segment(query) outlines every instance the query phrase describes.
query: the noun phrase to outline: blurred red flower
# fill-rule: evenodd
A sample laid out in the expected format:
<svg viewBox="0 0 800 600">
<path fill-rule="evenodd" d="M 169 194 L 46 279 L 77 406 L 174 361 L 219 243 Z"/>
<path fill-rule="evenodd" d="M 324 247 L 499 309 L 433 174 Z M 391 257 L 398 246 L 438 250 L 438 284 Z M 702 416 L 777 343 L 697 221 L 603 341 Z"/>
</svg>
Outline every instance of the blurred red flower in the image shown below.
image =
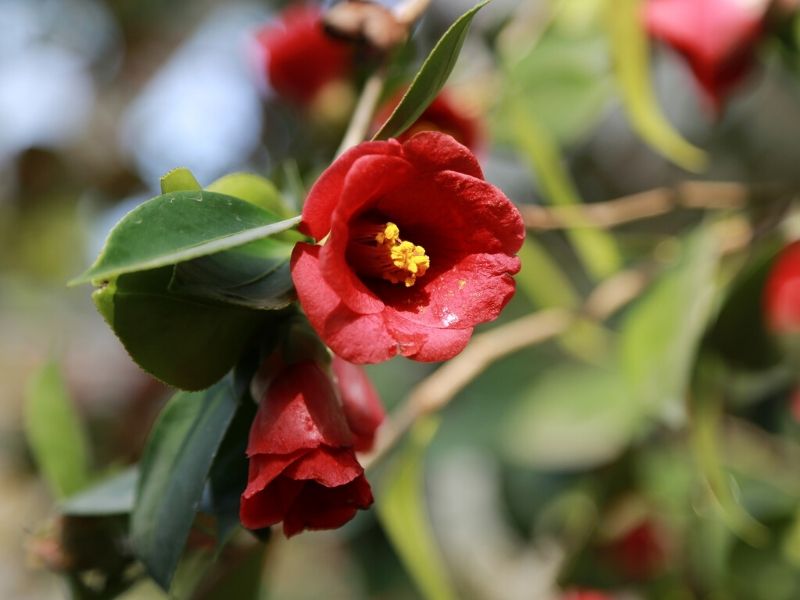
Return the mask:
<svg viewBox="0 0 800 600">
<path fill-rule="evenodd" d="M 315 330 L 334 352 L 352 363 L 382 362 L 397 354 L 423 361 L 446 360 L 461 351 L 468 341 L 476 324 L 495 319 L 514 293 L 513 276 L 521 266 L 515 254 L 524 240 L 524 228 L 520 213 L 499 189 L 485 181 L 475 155 L 448 135 L 437 132 L 421 132 L 403 144 L 395 140 L 362 143 L 342 155 L 321 176 L 310 191 L 304 207 L 301 230 L 319 241 L 328 236 L 323 246 L 298 243 L 292 255 L 292 275 L 301 305 Z"/>
<path fill-rule="evenodd" d="M 251 428 L 247 450 L 249 461 L 248 484 L 241 498 L 240 517 L 242 524 L 249 529 L 261 529 L 283 521 L 283 529 L 287 538 L 305 529 L 327 529 L 339 527 L 354 517 L 358 509 L 368 508 L 373 502 L 371 489 L 355 456 L 353 438 L 331 380 L 316 363 L 308 361 L 288 366 L 275 377 L 263 397 Z"/>
<path fill-rule="evenodd" d="M 305 105 L 310 103 L 327 84 L 349 77 L 352 70 L 353 56 L 352 48 L 346 43 L 331 37 L 325 32 L 319 9 L 308 6 L 291 6 L 282 12 L 279 20 L 266 26 L 257 33 L 257 38 L 267 54 L 267 69 L 270 83 L 277 93 L 289 100 Z"/>
<path fill-rule="evenodd" d="M 438 131 L 450 135 L 460 143 L 474 151 L 478 150 L 482 142 L 482 129 L 480 121 L 471 115 L 467 114 L 461 106 L 455 101 L 450 93 L 446 91 L 441 91 L 415 122 L 402 134 L 397 139 L 401 142 L 405 142 L 421 131 Z M 385 105 L 378 113 L 376 120 L 376 130 L 391 114 L 402 98 L 402 95 L 398 95 Z"/>
<path fill-rule="evenodd" d="M 649 0 L 645 6 L 645 21 L 650 34 L 671 46 L 685 57 L 696 79 L 715 112 L 719 112 L 727 95 L 744 77 L 752 65 L 757 44 L 762 33 L 766 2 L 759 0 Z"/>
<path fill-rule="evenodd" d="M 613 600 L 611 596 L 599 591 L 587 589 L 576 589 L 567 590 L 561 598 L 561 600 Z"/>
<path fill-rule="evenodd" d="M 617 539 L 612 542 L 609 549 L 612 560 L 625 577 L 632 580 L 645 580 L 657 575 L 668 565 L 670 556 L 668 540 L 664 531 L 656 522 L 650 519 L 644 519 L 628 529 Z"/>
<path fill-rule="evenodd" d="M 783 248 L 773 263 L 764 288 L 763 302 L 767 325 L 774 333 L 789 334 L 800 333 L 800 241 L 796 241 Z"/>
<path fill-rule="evenodd" d="M 385 417 L 385 411 L 378 395 L 371 382 L 364 372 L 362 367 L 348 362 L 338 356 L 334 356 L 331 366 L 339 388 L 345 417 L 354 437 L 354 447 L 356 451 L 363 452 L 369 451 L 373 446 L 376 430 Z"/>
</svg>

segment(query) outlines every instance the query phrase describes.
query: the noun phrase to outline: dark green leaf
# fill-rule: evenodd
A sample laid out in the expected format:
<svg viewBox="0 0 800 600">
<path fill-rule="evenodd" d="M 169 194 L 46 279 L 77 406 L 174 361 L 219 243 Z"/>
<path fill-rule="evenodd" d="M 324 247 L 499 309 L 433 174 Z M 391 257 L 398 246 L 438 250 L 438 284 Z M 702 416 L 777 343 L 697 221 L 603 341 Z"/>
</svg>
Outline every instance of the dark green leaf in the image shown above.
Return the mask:
<svg viewBox="0 0 800 600">
<path fill-rule="evenodd" d="M 63 498 L 72 494 L 84 487 L 89 479 L 89 454 L 88 443 L 83 426 L 75 410 L 57 365 L 51 362 L 42 367 L 32 378 L 28 385 L 25 406 L 25 432 L 36 463 L 55 496 Z"/>
<path fill-rule="evenodd" d="M 428 519 L 424 496 L 423 458 L 426 450 L 438 427 L 438 421 L 429 417 L 415 426 L 405 447 L 385 476 L 385 483 L 377 497 L 376 505 L 381 523 L 390 541 L 424 596 L 429 600 L 449 600 L 457 597 L 447 576 L 447 571 L 440 553 Z"/>
<path fill-rule="evenodd" d="M 160 181 L 160 185 L 162 194 L 166 194 L 174 192 L 189 191 L 200 191 L 202 188 L 188 168 L 180 167 L 172 170 L 162 177 Z"/>
<path fill-rule="evenodd" d="M 165 194 L 149 200 L 126 215 L 111 231 L 103 249 L 93 266 L 82 275 L 71 281 L 70 285 L 96 280 L 106 280 L 122 274 L 148 270 L 220 252 L 271 236 L 291 228 L 299 222 L 299 217 L 284 220 L 246 201 L 217 193 L 201 191 L 185 191 Z"/>
<path fill-rule="evenodd" d="M 439 40 L 426 59 L 397 107 L 375 135 L 373 139 L 382 140 L 400 135 L 417 120 L 443 87 L 455 64 L 466 37 L 473 18 L 490 0 L 484 0 L 458 18 Z"/>
<path fill-rule="evenodd" d="M 140 466 L 141 474 L 134 509 L 131 518 L 131 542 L 135 553 L 142 561 L 155 581 L 167 590 L 175 572 L 197 510 L 210 469 L 220 445 L 238 406 L 238 400 L 230 376 L 203 392 L 190 393 L 180 392 L 168 403 L 150 434 Z"/>
<path fill-rule="evenodd" d="M 221 378 L 238 360 L 245 346 L 268 318 L 266 313 L 228 305 L 222 305 L 205 300 L 169 292 L 168 287 L 173 275 L 172 266 L 153 270 L 122 275 L 93 293 L 93 298 L 99 310 L 121 341 L 130 355 L 142 368 L 170 385 L 189 390 L 203 389 Z"/>
<path fill-rule="evenodd" d="M 130 513 L 133 508 L 136 487 L 138 482 L 139 473 L 137 466 L 132 466 L 110 477 L 71 497 L 60 505 L 61 514 L 73 516 L 98 516 L 122 514 Z"/>
</svg>

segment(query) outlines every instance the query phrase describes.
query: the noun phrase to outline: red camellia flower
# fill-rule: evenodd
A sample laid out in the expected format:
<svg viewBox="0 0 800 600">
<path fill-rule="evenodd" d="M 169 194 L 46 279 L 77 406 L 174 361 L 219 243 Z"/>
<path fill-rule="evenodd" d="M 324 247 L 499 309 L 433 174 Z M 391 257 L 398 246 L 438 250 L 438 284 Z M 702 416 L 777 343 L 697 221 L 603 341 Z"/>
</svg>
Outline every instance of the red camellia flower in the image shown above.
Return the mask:
<svg viewBox="0 0 800 600">
<path fill-rule="evenodd" d="M 251 428 L 247 450 L 249 461 L 248 485 L 241 498 L 240 517 L 242 524 L 249 529 L 261 529 L 283 521 L 284 534 L 291 536 L 305 529 L 325 529 L 338 527 L 351 520 L 358 510 L 368 508 L 373 502 L 371 489 L 355 456 L 353 445 L 354 441 L 331 380 L 316 363 L 308 361 L 288 366 L 275 377 L 264 396 Z"/>
<path fill-rule="evenodd" d="M 485 181 L 474 154 L 447 134 L 424 131 L 402 144 L 395 140 L 362 143 L 342 155 L 322 174 L 309 193 L 303 211 L 301 230 L 318 240 L 327 239 L 323 246 L 299 243 L 292 254 L 292 274 L 299 300 L 315 330 L 334 352 L 352 363 L 382 362 L 398 354 L 422 361 L 446 360 L 464 348 L 476 324 L 495 319 L 514 293 L 513 275 L 521 268 L 516 254 L 525 236 L 520 213 L 499 189 Z"/>
<path fill-rule="evenodd" d="M 439 131 L 450 135 L 462 144 L 474 151 L 478 150 L 481 143 L 482 134 L 480 123 L 476 118 L 468 114 L 454 101 L 449 92 L 441 91 L 417 120 L 402 134 L 397 139 L 401 142 L 405 142 L 421 131 Z M 397 96 L 380 111 L 376 120 L 376 128 L 388 118 L 403 96 Z"/>
<path fill-rule="evenodd" d="M 347 78 L 352 70 L 353 51 L 348 44 L 330 37 L 324 30 L 320 10 L 307 6 L 291 6 L 282 13 L 279 21 L 264 28 L 257 34 L 257 38 L 267 52 L 269 82 L 281 96 L 304 105 L 310 103 L 321 89 L 331 82 Z"/>
<path fill-rule="evenodd" d="M 756 45 L 762 33 L 764 15 L 767 3 L 762 0 L 649 0 L 645 7 L 645 20 L 650 34 L 673 47 L 686 58 L 700 86 L 716 112 L 720 111 L 726 94 L 745 76 L 752 64 Z"/>
<path fill-rule="evenodd" d="M 800 240 L 788 245 L 779 253 L 772 266 L 764 288 L 763 301 L 767 325 L 773 332 L 781 334 L 800 334 Z"/>
</svg>

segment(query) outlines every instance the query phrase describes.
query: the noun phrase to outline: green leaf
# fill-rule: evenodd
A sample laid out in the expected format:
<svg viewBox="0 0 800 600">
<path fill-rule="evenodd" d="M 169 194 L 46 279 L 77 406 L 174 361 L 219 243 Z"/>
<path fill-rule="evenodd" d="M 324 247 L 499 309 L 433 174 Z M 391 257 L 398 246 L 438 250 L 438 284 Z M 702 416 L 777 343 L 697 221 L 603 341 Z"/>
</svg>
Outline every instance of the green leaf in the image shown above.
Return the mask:
<svg viewBox="0 0 800 600">
<path fill-rule="evenodd" d="M 180 167 L 172 170 L 162 177 L 160 181 L 160 185 L 162 194 L 167 194 L 172 192 L 191 191 L 200 191 L 202 188 L 188 168 Z"/>
<path fill-rule="evenodd" d="M 492 0 L 484 0 L 458 18 L 442 36 L 426 59 L 397 107 L 375 135 L 373 139 L 382 140 L 400 135 L 417 120 L 443 87 L 455 64 L 466 37 L 472 21 L 477 12 Z"/>
<path fill-rule="evenodd" d="M 640 16 L 642 11 L 642 0 L 606 0 L 606 10 L 616 77 L 628 115 L 634 128 L 647 143 L 674 163 L 688 170 L 698 172 L 705 169 L 708 159 L 704 152 L 684 139 L 669 123 L 661 111 L 650 82 L 648 38 Z"/>
<path fill-rule="evenodd" d="M 176 265 L 169 291 L 259 310 L 273 310 L 283 308 L 295 299 L 294 288 L 289 267 L 289 260 L 293 247 L 292 243 L 283 242 L 275 238 L 267 238 L 238 248 L 180 263 Z"/>
<path fill-rule="evenodd" d="M 84 487 L 89 480 L 89 446 L 82 422 L 76 412 L 57 365 L 51 362 L 41 368 L 28 383 L 25 406 L 25 433 L 36 463 L 54 495 L 59 498 L 67 497 Z"/>
<path fill-rule="evenodd" d="M 524 392 L 515 406 L 508 410 L 502 440 L 507 455 L 514 461 L 533 468 L 559 470 L 591 468 L 610 462 L 626 448 L 642 423 L 643 412 L 632 401 L 624 381 L 617 370 L 574 364 L 549 370 Z"/>
<path fill-rule="evenodd" d="M 284 218 L 290 217 L 293 213 L 286 204 L 275 186 L 270 180 L 255 174 L 241 172 L 227 175 L 213 182 L 207 187 L 207 191 L 223 194 L 241 199 L 251 203 L 261 208 Z"/>
<path fill-rule="evenodd" d="M 136 555 L 145 565 L 150 574 L 164 589 L 168 588 L 176 569 L 195 516 L 212 463 L 238 406 L 238 395 L 229 376 L 209 389 L 201 392 L 192 393 L 180 392 L 173 397 L 162 412 L 149 437 L 140 465 L 141 475 L 137 491 L 136 502 L 131 518 L 131 543 Z"/>
<path fill-rule="evenodd" d="M 300 220 L 299 216 L 284 220 L 246 201 L 217 193 L 201 191 L 185 191 L 165 194 L 149 200 L 130 212 L 112 229 L 100 254 L 92 267 L 83 274 L 71 281 L 70 285 L 97 280 L 106 280 L 122 274 L 152 269 L 223 251 L 280 233 L 295 226 Z"/>
<path fill-rule="evenodd" d="M 238 360 L 247 343 L 270 318 L 267 313 L 172 293 L 168 289 L 173 276 L 173 266 L 121 275 L 93 293 L 95 304 L 135 362 L 141 367 L 162 381 L 181 389 L 198 390 L 209 386 L 222 377 Z"/>
<path fill-rule="evenodd" d="M 560 150 L 547 129 L 541 125 L 524 101 L 524 97 L 517 95 L 510 95 L 506 105 L 511 117 L 516 125 L 513 129 L 516 145 L 528 160 L 532 169 L 536 174 L 544 195 L 553 204 L 563 206 L 574 206 L 583 203 L 567 170 L 564 166 Z M 573 221 L 575 226 L 566 230 L 566 234 L 589 274 L 595 278 L 602 279 L 616 272 L 620 267 L 622 260 L 615 241 L 611 235 L 600 229 L 595 228 L 576 211 Z"/>
<path fill-rule="evenodd" d="M 99 516 L 123 514 L 131 513 L 134 504 L 135 490 L 138 482 L 139 474 L 137 466 L 132 466 L 70 497 L 60 505 L 60 512 L 65 515 L 74 516 Z"/>
<path fill-rule="evenodd" d="M 635 400 L 652 413 L 671 419 L 682 419 L 684 415 L 684 400 L 692 366 L 702 334 L 712 313 L 716 290 L 715 275 L 720 253 L 718 241 L 709 228 L 703 227 L 686 240 L 678 264 L 663 275 L 627 314 L 620 335 L 620 353 L 621 367 Z"/>
<path fill-rule="evenodd" d="M 385 476 L 385 483 L 377 499 L 378 516 L 389 539 L 407 569 L 427 600 L 448 600 L 458 598 L 446 574 L 446 568 L 437 546 L 426 512 L 423 490 L 423 461 L 425 452 L 438 427 L 438 421 L 430 417 L 415 426 L 405 447 Z"/>
</svg>

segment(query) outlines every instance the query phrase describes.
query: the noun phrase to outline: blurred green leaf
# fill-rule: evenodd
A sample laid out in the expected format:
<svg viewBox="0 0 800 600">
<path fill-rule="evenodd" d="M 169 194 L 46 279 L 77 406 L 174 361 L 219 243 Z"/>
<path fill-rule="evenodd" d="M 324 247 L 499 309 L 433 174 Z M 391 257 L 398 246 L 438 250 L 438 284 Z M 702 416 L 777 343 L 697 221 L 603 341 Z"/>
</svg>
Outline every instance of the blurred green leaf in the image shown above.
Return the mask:
<svg viewBox="0 0 800 600">
<path fill-rule="evenodd" d="M 172 398 L 163 411 L 150 434 L 140 465 L 141 472 L 134 509 L 131 516 L 131 543 L 135 553 L 145 565 L 157 583 L 167 590 L 173 577 L 194 519 L 210 469 L 225 434 L 237 409 L 239 399 L 230 376 L 207 390 L 193 393 L 179 392 Z"/>
<path fill-rule="evenodd" d="M 479 10 L 492 0 L 483 0 L 458 18 L 442 36 L 424 62 L 402 99 L 393 112 L 372 139 L 383 140 L 400 135 L 415 122 L 433 100 L 445 84 L 456 62 L 470 27 L 472 20 Z"/>
<path fill-rule="evenodd" d="M 709 227 L 701 227 L 684 242 L 680 259 L 676 266 L 667 271 L 627 313 L 620 335 L 620 352 L 621 368 L 636 402 L 654 415 L 679 420 L 684 416 L 684 401 L 690 374 L 701 336 L 712 314 L 716 290 L 715 275 L 720 253 L 718 241 Z"/>
<path fill-rule="evenodd" d="M 121 275 L 93 293 L 92 297 L 98 309 L 136 363 L 157 378 L 178 388 L 190 390 L 202 389 L 214 383 L 236 364 L 245 346 L 269 317 L 267 313 L 229 305 L 224 305 L 170 292 L 169 286 L 173 276 L 173 266 L 153 270 Z"/>
<path fill-rule="evenodd" d="M 60 512 L 65 515 L 76 516 L 93 516 L 126 514 L 130 513 L 133 508 L 136 487 L 138 483 L 139 474 L 138 467 L 132 466 L 103 480 L 73 496 L 60 504 Z"/>
<path fill-rule="evenodd" d="M 668 122 L 659 108 L 650 80 L 649 57 L 649 45 L 646 31 L 642 24 L 641 12 L 643 0 L 606 0 L 606 9 L 616 77 L 628 115 L 634 128 L 647 143 L 674 163 L 690 171 L 701 171 L 705 169 L 708 160 L 705 152 L 685 140 Z"/>
<path fill-rule="evenodd" d="M 193 175 L 190 170 L 184 167 L 179 167 L 172 170 L 162 177 L 160 181 L 160 185 L 162 194 L 166 194 L 174 192 L 189 191 L 200 191 L 202 188 Z"/>
<path fill-rule="evenodd" d="M 25 406 L 25 433 L 36 463 L 54 495 L 59 498 L 67 497 L 84 487 L 89 480 L 89 445 L 83 425 L 75 409 L 57 365 L 53 362 L 49 362 L 36 372 L 28 383 Z"/>
<path fill-rule="evenodd" d="M 283 200 L 279 191 L 270 180 L 252 173 L 239 172 L 223 176 L 206 187 L 207 191 L 223 194 L 244 200 L 270 212 L 285 218 L 291 217 L 293 213 Z"/>
<path fill-rule="evenodd" d="M 284 220 L 246 201 L 216 193 L 200 191 L 184 191 L 161 195 L 148 201 L 131 211 L 112 229 L 100 254 L 92 267 L 83 274 L 71 281 L 71 285 L 110 278 L 123 274 L 152 269 L 223 251 L 274 235 L 295 226 L 299 221 L 299 217 Z"/>
<path fill-rule="evenodd" d="M 425 598 L 429 600 L 448 600 L 458 598 L 446 574 L 447 570 L 440 553 L 428 519 L 424 497 L 424 479 L 423 464 L 425 452 L 438 427 L 438 421 L 432 417 L 416 423 L 405 445 L 384 477 L 384 484 L 377 498 L 377 509 L 379 518 L 390 541 Z"/>
<path fill-rule="evenodd" d="M 517 94 L 510 94 L 506 106 L 516 125 L 513 130 L 517 147 L 527 159 L 538 177 L 545 197 L 554 204 L 562 206 L 573 206 L 583 203 L 569 174 L 563 164 L 559 149 L 549 132 L 542 126 L 523 101 L 523 97 Z M 574 246 L 580 259 L 590 275 L 595 278 L 603 278 L 612 274 L 618 270 L 622 261 L 616 242 L 610 234 L 603 230 L 595 228 L 576 212 L 573 227 L 566 230 L 566 234 Z"/>
<path fill-rule="evenodd" d="M 501 435 L 505 452 L 514 461 L 534 468 L 560 470 L 589 468 L 610 462 L 626 448 L 641 426 L 644 413 L 633 403 L 619 372 L 615 370 L 575 364 L 549 370 L 522 393 L 520 399 L 507 413 L 507 419 Z"/>
<path fill-rule="evenodd" d="M 528 235 L 525 240 L 518 254 L 521 262 L 521 269 L 516 278 L 518 284 L 522 292 L 526 294 L 531 301 L 541 308 L 557 307 L 574 308 L 580 304 L 580 298 L 565 274 L 534 236 Z"/>
</svg>

